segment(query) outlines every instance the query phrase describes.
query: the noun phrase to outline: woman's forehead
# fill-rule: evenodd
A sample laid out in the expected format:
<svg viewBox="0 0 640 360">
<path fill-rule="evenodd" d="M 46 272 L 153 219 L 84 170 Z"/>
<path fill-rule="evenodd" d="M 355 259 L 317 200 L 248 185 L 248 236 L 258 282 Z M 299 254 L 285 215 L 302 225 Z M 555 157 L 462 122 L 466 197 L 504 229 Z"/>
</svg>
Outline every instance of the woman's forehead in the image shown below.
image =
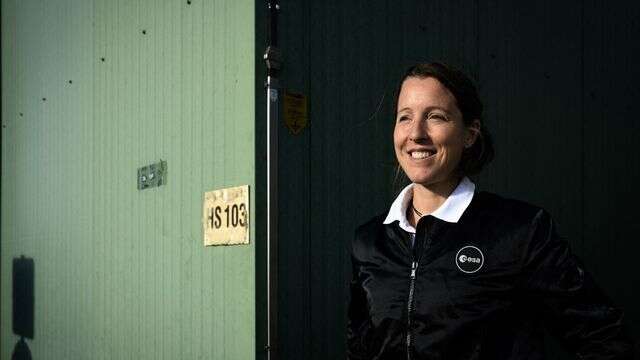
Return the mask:
<svg viewBox="0 0 640 360">
<path fill-rule="evenodd" d="M 398 100 L 398 112 L 406 108 L 412 109 L 416 107 L 420 108 L 429 107 L 435 107 L 442 108 L 446 110 L 452 110 L 452 108 L 457 108 L 455 98 L 451 92 L 439 81 L 432 77 L 421 78 L 417 77 L 409 77 L 402 84 Z"/>
</svg>

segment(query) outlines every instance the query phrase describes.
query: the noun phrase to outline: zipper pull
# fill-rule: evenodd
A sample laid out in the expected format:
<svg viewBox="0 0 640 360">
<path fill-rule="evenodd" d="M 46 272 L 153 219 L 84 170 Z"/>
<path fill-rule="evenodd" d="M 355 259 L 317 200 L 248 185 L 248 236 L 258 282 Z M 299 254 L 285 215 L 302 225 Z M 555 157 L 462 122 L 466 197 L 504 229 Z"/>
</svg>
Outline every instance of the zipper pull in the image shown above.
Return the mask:
<svg viewBox="0 0 640 360">
<path fill-rule="evenodd" d="M 417 261 L 413 261 L 412 263 L 411 274 L 410 276 L 412 280 L 416 278 L 416 271 L 418 266 L 418 262 Z"/>
</svg>

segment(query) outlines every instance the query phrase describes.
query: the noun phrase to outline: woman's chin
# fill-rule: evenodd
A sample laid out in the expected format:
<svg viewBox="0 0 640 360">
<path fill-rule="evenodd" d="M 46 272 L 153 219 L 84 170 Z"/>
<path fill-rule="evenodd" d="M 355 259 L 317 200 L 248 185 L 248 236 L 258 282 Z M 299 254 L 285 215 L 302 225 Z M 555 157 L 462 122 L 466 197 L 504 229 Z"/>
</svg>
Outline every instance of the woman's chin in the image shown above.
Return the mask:
<svg viewBox="0 0 640 360">
<path fill-rule="evenodd" d="M 431 184 L 435 182 L 433 176 L 429 175 L 417 175 L 413 176 L 408 176 L 412 183 L 413 183 L 425 185 Z"/>
<path fill-rule="evenodd" d="M 440 176 L 437 174 L 414 174 L 413 176 L 408 176 L 412 183 L 413 183 L 422 185 L 426 187 L 430 187 L 436 184 L 440 183 L 445 182 L 451 178 Z"/>
</svg>

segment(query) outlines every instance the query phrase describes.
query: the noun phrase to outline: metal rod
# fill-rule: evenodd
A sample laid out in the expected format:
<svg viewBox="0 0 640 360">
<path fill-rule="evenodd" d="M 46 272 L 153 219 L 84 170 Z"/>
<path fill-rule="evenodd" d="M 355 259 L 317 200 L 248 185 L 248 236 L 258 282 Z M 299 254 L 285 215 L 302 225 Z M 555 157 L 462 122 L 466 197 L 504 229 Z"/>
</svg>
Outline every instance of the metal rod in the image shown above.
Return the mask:
<svg viewBox="0 0 640 360">
<path fill-rule="evenodd" d="M 272 360 L 277 358 L 275 351 L 277 342 L 277 269 L 278 229 L 278 144 L 278 120 L 278 105 L 279 91 L 277 87 L 277 79 L 273 78 L 270 75 L 267 79 L 267 112 L 268 116 L 267 137 L 267 167 L 268 171 L 267 178 L 267 293 L 268 322 L 267 347 L 267 359 Z"/>
<path fill-rule="evenodd" d="M 268 0 L 269 18 L 268 42 L 264 57 L 267 68 L 266 95 L 267 105 L 267 211 L 267 264 L 266 268 L 267 280 L 267 343 L 265 347 L 268 360 L 276 360 L 278 339 L 277 332 L 278 307 L 277 300 L 277 279 L 278 229 L 278 140 L 279 88 L 278 75 L 281 65 L 281 57 L 277 45 L 277 19 L 280 8 L 277 0 Z"/>
</svg>

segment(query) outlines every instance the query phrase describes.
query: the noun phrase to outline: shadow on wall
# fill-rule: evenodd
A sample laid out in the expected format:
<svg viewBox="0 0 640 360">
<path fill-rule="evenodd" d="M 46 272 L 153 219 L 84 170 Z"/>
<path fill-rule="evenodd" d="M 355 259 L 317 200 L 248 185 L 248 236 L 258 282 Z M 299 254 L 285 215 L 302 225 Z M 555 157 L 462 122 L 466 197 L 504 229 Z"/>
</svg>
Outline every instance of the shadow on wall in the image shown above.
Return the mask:
<svg viewBox="0 0 640 360">
<path fill-rule="evenodd" d="M 13 258 L 13 332 L 21 338 L 15 346 L 11 358 L 13 360 L 32 360 L 31 353 L 25 338 L 34 339 L 34 260 L 23 255 L 18 258 Z"/>
</svg>

